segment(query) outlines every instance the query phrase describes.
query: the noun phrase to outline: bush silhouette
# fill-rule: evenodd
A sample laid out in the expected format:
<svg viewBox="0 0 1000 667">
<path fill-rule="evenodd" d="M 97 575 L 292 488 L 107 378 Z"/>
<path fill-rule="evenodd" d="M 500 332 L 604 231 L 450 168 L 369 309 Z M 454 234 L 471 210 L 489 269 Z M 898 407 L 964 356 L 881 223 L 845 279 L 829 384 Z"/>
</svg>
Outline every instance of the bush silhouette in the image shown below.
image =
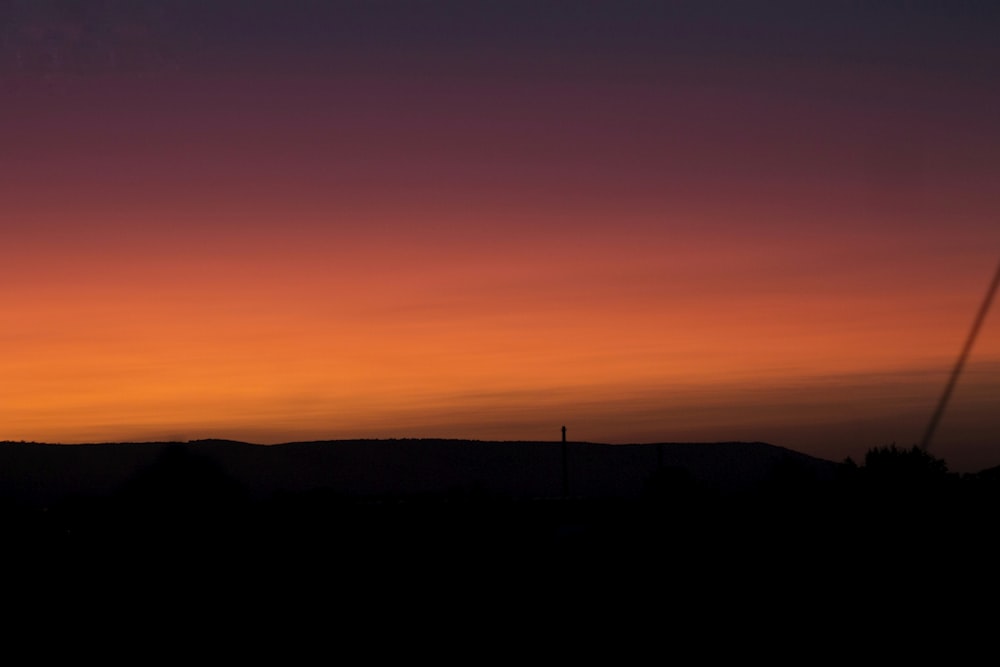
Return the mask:
<svg viewBox="0 0 1000 667">
<path fill-rule="evenodd" d="M 171 445 L 165 449 L 149 467 L 141 471 L 125 484 L 117 496 L 121 508 L 130 519 L 131 527 L 128 532 L 192 537 L 210 535 L 220 538 L 236 528 L 234 521 L 248 501 L 241 485 L 229 476 L 215 460 L 181 445 Z"/>
</svg>

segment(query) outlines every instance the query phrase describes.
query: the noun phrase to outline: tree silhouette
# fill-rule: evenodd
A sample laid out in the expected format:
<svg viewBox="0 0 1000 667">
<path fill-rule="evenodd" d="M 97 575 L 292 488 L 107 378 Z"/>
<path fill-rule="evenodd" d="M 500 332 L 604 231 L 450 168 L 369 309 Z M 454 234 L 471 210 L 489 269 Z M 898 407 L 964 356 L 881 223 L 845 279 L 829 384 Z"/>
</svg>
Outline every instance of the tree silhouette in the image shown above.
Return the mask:
<svg viewBox="0 0 1000 667">
<path fill-rule="evenodd" d="M 943 481 L 948 475 L 947 461 L 933 456 L 917 445 L 909 449 L 898 448 L 894 444 L 888 447 L 874 448 L 866 452 L 864 468 L 867 477 L 876 482 L 895 486 L 902 485 L 923 485 Z"/>
<path fill-rule="evenodd" d="M 859 518 L 868 531 L 867 539 L 897 553 L 906 548 L 925 548 L 935 540 L 943 540 L 954 519 L 954 504 L 959 490 L 956 486 L 959 480 L 957 475 L 949 474 L 946 462 L 933 456 L 920 447 L 898 448 L 894 445 L 876 448 L 867 451 L 864 465 L 858 469 L 860 512 Z"/>
</svg>

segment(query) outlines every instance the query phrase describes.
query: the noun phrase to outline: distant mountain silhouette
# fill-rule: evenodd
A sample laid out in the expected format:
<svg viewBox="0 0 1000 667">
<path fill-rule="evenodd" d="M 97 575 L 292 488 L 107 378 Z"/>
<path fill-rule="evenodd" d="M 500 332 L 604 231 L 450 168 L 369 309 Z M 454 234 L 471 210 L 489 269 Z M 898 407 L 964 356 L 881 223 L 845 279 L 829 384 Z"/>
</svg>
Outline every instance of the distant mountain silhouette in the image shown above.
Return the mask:
<svg viewBox="0 0 1000 667">
<path fill-rule="evenodd" d="M 308 441 L 266 446 L 231 441 L 207 440 L 184 443 L 134 443 L 74 445 L 0 443 L 0 497 L 28 504 L 44 504 L 75 496 L 100 496 L 114 493 L 135 478 L 150 477 L 146 471 L 168 451 L 182 449 L 216 465 L 220 474 L 230 477 L 254 497 L 322 490 L 353 497 L 409 496 L 460 492 L 485 494 L 514 499 L 555 498 L 563 495 L 561 442 L 502 442 L 429 439 Z M 766 443 L 676 443 L 619 445 L 568 442 L 567 468 L 570 498 L 638 498 L 648 480 L 660 469 L 682 470 L 697 484 L 722 492 L 745 490 L 760 484 L 791 465 L 821 479 L 833 477 L 837 464 Z"/>
</svg>

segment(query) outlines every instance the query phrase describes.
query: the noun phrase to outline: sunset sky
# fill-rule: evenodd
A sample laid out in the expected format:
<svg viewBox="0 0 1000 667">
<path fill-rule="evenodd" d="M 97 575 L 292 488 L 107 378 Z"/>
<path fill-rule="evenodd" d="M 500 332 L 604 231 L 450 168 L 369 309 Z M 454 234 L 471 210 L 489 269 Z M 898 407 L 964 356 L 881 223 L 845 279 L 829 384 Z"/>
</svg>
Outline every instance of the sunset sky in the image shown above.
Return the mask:
<svg viewBox="0 0 1000 667">
<path fill-rule="evenodd" d="M 447 437 L 492 440 L 556 440 L 564 423 L 570 439 L 597 442 L 764 441 L 838 461 L 893 442 L 906 447 L 919 442 L 1000 259 L 1000 11 L 993 2 L 668 2 L 553 0 L 110 1 L 0 1 L 0 438 L 64 443 L 229 438 L 261 443 L 344 438 Z M 932 447 L 955 471 L 1000 465 L 1000 306 L 984 325 Z"/>
</svg>

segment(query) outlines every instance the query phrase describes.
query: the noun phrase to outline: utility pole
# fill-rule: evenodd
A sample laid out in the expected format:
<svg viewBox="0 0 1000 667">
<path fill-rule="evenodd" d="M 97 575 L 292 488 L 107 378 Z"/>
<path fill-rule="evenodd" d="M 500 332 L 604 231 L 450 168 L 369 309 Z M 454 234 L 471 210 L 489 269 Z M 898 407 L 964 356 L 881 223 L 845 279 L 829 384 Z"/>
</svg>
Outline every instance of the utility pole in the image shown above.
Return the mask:
<svg viewBox="0 0 1000 667">
<path fill-rule="evenodd" d="M 568 458 L 566 434 L 567 429 L 563 424 L 562 429 L 562 494 L 564 499 L 569 498 Z"/>
</svg>

